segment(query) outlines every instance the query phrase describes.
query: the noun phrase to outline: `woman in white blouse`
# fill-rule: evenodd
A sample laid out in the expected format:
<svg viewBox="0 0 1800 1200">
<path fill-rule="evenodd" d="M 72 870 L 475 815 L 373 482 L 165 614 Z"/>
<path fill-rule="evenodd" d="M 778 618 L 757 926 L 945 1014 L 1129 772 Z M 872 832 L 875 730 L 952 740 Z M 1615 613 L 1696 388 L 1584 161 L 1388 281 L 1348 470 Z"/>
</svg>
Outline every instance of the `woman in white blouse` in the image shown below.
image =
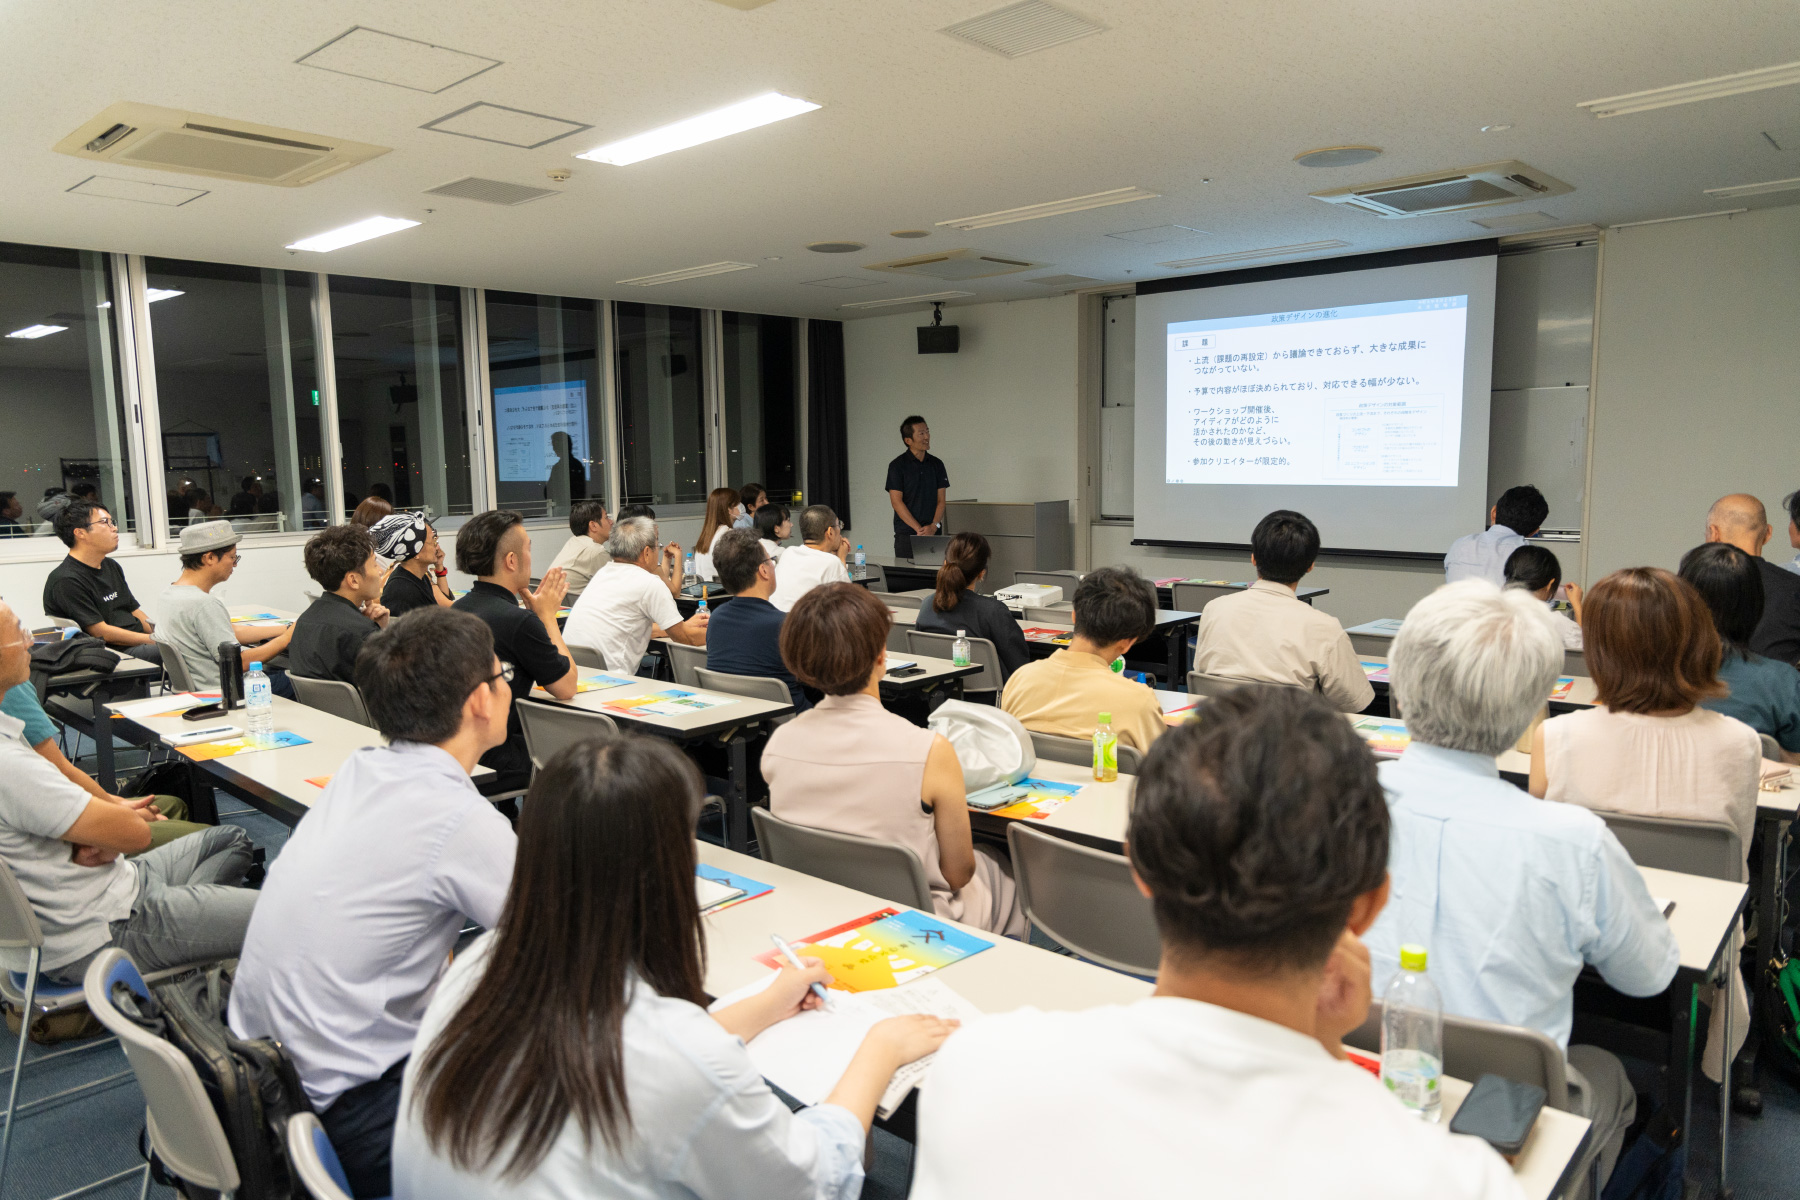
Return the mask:
<svg viewBox="0 0 1800 1200">
<path fill-rule="evenodd" d="M 522 807 L 514 880 L 497 927 L 454 960 L 430 1004 L 405 1076 L 392 1160 L 396 1200 L 474 1200 L 478 1197 L 795 1197 L 854 1200 L 862 1188 L 864 1144 L 876 1105 L 896 1068 L 936 1050 L 955 1023 L 922 1016 L 891 1018 L 873 1026 L 825 1103 L 792 1114 L 763 1081 L 744 1045 L 765 1028 L 819 1003 L 809 986 L 831 977 L 814 959 L 802 970 L 783 968 L 764 992 L 709 1014 L 702 927 L 696 894 L 694 824 L 702 794 L 700 775 L 687 759 L 660 738 L 614 738 L 571 747 L 546 764 Z"/>
<path fill-rule="evenodd" d="M 695 570 L 702 580 L 717 580 L 717 575 L 711 559 L 712 550 L 718 536 L 733 527 L 736 520 L 744 511 L 736 489 L 721 487 L 712 490 L 707 501 L 707 509 L 698 539 L 695 544 Z"/>
</svg>

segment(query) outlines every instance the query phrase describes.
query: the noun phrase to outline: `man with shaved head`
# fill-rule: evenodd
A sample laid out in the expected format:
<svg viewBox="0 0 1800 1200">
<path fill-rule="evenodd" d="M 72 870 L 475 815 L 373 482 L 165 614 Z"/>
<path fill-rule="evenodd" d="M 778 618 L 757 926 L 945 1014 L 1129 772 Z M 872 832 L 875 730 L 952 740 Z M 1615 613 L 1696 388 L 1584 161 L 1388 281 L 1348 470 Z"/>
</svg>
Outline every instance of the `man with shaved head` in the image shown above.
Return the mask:
<svg viewBox="0 0 1800 1200">
<path fill-rule="evenodd" d="M 1800 665 L 1800 576 L 1763 559 L 1762 550 L 1773 534 L 1763 504 L 1754 496 L 1742 493 L 1723 496 L 1708 510 L 1705 541 L 1728 543 L 1746 552 L 1756 561 L 1762 578 L 1765 596 L 1763 615 L 1748 644 L 1753 653 L 1795 665 Z"/>
</svg>

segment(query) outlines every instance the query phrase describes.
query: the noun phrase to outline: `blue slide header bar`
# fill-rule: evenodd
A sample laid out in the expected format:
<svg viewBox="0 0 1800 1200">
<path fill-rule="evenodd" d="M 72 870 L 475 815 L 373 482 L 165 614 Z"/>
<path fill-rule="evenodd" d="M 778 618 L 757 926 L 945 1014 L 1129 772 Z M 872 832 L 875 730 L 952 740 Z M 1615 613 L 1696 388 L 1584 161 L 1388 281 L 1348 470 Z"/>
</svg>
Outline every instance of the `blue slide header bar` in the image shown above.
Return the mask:
<svg viewBox="0 0 1800 1200">
<path fill-rule="evenodd" d="M 1167 331 L 1169 335 L 1239 328 L 1299 324 L 1452 309 L 1467 309 L 1468 295 L 1316 308 L 1265 314 L 1168 323 Z"/>
</svg>

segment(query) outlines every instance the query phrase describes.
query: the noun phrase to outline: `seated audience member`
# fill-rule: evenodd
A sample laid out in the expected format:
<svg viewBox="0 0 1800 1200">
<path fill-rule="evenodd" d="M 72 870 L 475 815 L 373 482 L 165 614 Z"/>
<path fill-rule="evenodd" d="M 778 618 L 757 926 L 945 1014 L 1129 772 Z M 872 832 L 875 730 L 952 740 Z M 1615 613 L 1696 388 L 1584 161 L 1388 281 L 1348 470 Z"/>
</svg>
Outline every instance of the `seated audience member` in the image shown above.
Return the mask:
<svg viewBox="0 0 1800 1200">
<path fill-rule="evenodd" d="M 24 511 L 23 503 L 15 491 L 0 491 L 0 538 L 24 537 L 30 535 L 30 530 L 21 520 Z"/>
<path fill-rule="evenodd" d="M 751 482 L 743 485 L 739 490 L 740 509 L 733 523 L 733 528 L 752 528 L 755 511 L 769 503 L 769 498 L 764 488 L 758 483 Z"/>
<path fill-rule="evenodd" d="M 777 561 L 777 588 L 771 602 L 784 612 L 791 610 L 795 602 L 810 589 L 825 583 L 850 581 L 846 564 L 851 545 L 843 538 L 841 522 L 833 510 L 821 504 L 807 507 L 800 515 L 802 545 L 788 548 Z"/>
<path fill-rule="evenodd" d="M 451 606 L 455 599 L 444 566 L 444 551 L 434 527 L 421 513 L 393 513 L 378 520 L 369 530 L 382 569 L 388 574 L 379 600 L 393 618 L 418 608 Z"/>
<path fill-rule="evenodd" d="M 45 536 L 56 535 L 55 519 L 76 499 L 71 493 L 59 486 L 46 489 L 45 495 L 36 508 L 40 521 L 34 531 L 34 536 Z"/>
<path fill-rule="evenodd" d="M 223 515 L 223 511 L 212 499 L 209 493 L 202 489 L 196 488 L 188 494 L 189 508 L 187 514 L 186 523 L 193 524 L 204 522 Z"/>
<path fill-rule="evenodd" d="M 522 805 L 514 881 L 496 927 L 455 958 L 431 1000 L 405 1078 L 394 1142 L 395 1200 L 464 1200 L 501 1195 L 520 1200 L 561 1196 L 855 1197 L 862 1187 L 864 1146 L 876 1106 L 895 1069 L 937 1049 L 957 1024 L 921 1014 L 890 1018 L 873 1025 L 825 1102 L 793 1112 L 771 1091 L 744 1046 L 765 1028 L 820 1004 L 809 986 L 831 978 L 817 959 L 777 970 L 763 992 L 709 1013 L 703 962 L 704 933 L 695 894 L 695 820 L 702 794 L 701 777 L 685 756 L 660 738 L 626 737 L 581 742 L 551 759 Z"/>
<path fill-rule="evenodd" d="M 394 504 L 394 497 L 390 486 L 383 482 L 377 481 L 369 485 L 369 497 L 379 499 L 387 503 L 391 506 Z"/>
<path fill-rule="evenodd" d="M 920 606 L 914 627 L 920 631 L 952 635 L 965 630 L 968 637 L 985 638 L 993 643 L 1000 657 L 999 669 L 1003 681 L 1025 664 L 1029 657 L 1026 640 L 1012 610 L 995 598 L 978 593 L 974 588 L 986 575 L 991 551 L 987 539 L 978 533 L 964 532 L 954 535 L 947 546 L 944 562 L 937 572 L 935 593 Z"/>
<path fill-rule="evenodd" d="M 1509 555 L 1504 566 L 1504 586 L 1521 588 L 1545 603 L 1564 649 L 1580 650 L 1583 646 L 1580 624 L 1581 604 L 1581 588 L 1571 583 L 1564 589 L 1575 616 L 1573 620 L 1561 613 L 1549 608 L 1561 583 L 1560 562 L 1552 551 L 1540 545 L 1523 544 Z"/>
<path fill-rule="evenodd" d="M 306 541 L 302 557 L 308 574 L 325 591 L 294 621 L 288 653 L 291 672 L 303 678 L 354 682 L 356 658 L 365 639 L 389 623 L 390 613 L 379 600 L 383 587 L 383 574 L 369 531 L 361 525 L 348 524 L 324 529 Z"/>
<path fill-rule="evenodd" d="M 1296 690 L 1251 688 L 1210 700 L 1205 718 L 1175 729 L 1152 749 L 1139 776 L 1127 844 L 1139 888 L 1151 899 L 1163 949 L 1155 994 L 1132 1003 L 1053 1013 L 1030 1008 L 989 1017 L 956 1033 L 938 1054 L 920 1098 L 913 1200 L 966 1200 L 998 1196 L 1077 1200 L 1101 1196 L 1332 1197 L 1336 1200 L 1433 1200 L 1522 1196 L 1511 1170 L 1484 1142 L 1427 1126 L 1395 1101 L 1374 1076 L 1344 1059 L 1342 1038 L 1364 1020 L 1371 1000 L 1368 953 L 1358 940 L 1386 903 L 1390 820 L 1372 757 L 1346 721 L 1315 695 Z M 993 1113 L 1081 1112 L 1079 1121 L 1031 1123 L 993 1138 Z"/>
<path fill-rule="evenodd" d="M 458 570 L 477 578 L 469 593 L 456 601 L 452 609 L 480 617 L 492 631 L 495 650 L 510 686 L 514 704 L 508 719 L 508 739 L 486 752 L 480 761 L 498 774 L 490 789 L 491 793 L 524 787 L 530 780 L 531 764 L 516 703 L 540 685 L 557 700 L 570 700 L 576 695 L 577 669 L 556 620 L 566 586 L 561 570 L 546 570 L 535 593 L 529 589 L 531 574 L 530 536 L 520 512 L 494 509 L 471 518 L 458 532 L 456 548 Z"/>
<path fill-rule="evenodd" d="M 1757 733 L 1742 722 L 1700 706 L 1700 701 L 1726 694 L 1718 675 L 1722 649 L 1705 602 L 1690 584 L 1660 568 L 1642 567 L 1617 571 L 1592 586 L 1582 605 L 1585 652 L 1597 695 L 1597 706 L 1548 719 L 1532 735 L 1530 794 L 1598 810 L 1669 818 L 1723 822 L 1737 828 L 1746 857 L 1750 847 L 1760 780 L 1761 746 Z M 1709 1078 L 1719 1080 L 1724 1006 L 1715 1004 L 1702 1067 Z M 1733 1056 L 1748 1030 L 1747 999 L 1741 983 L 1733 987 Z"/>
<path fill-rule="evenodd" d="M 267 629 L 234 624 L 223 601 L 210 593 L 232 576 L 239 562 L 237 546 L 241 536 L 228 521 L 218 520 L 184 527 L 179 538 L 181 573 L 156 601 L 162 621 L 157 636 L 166 653 L 179 656 L 195 688 L 208 690 L 220 687 L 219 646 L 229 643 L 240 644 L 238 669 L 247 671 L 251 663 L 268 663 L 288 648 L 294 629 L 290 625 L 271 638 Z M 285 671 L 268 671 L 275 693 L 292 699 L 294 693 Z"/>
<path fill-rule="evenodd" d="M 316 478 L 309 478 L 304 485 L 301 501 L 303 525 L 307 529 L 322 528 L 327 524 L 324 487 L 323 482 Z"/>
<path fill-rule="evenodd" d="M 238 954 L 258 893 L 238 887 L 253 860 L 250 838 L 237 825 L 215 826 L 150 850 L 154 809 L 135 809 L 76 785 L 28 744 L 22 722 L 0 713 L 0 854 L 35 912 L 44 934 L 40 971 L 58 983 L 80 983 L 92 958 L 107 946 L 121 947 L 144 972 Z M 0 601 L 0 690 L 9 690 L 28 678 L 30 637 L 11 608 Z M 25 948 L 0 949 L 0 968 L 22 973 L 29 964 Z"/>
<path fill-rule="evenodd" d="M 1783 498 L 1783 507 L 1790 519 L 1788 532 L 1790 548 L 1800 552 L 1800 490 L 1796 491 Z M 1789 571 L 1800 575 L 1800 554 L 1796 553 L 1792 559 L 1783 566 Z"/>
<path fill-rule="evenodd" d="M 1762 550 L 1773 535 L 1762 503 L 1754 496 L 1736 493 L 1717 500 L 1707 514 L 1706 542 L 1732 544 L 1753 558 L 1762 577 L 1764 596 L 1763 614 L 1747 646 L 1752 652 L 1792 666 L 1800 663 L 1800 576 L 1762 558 Z"/>
<path fill-rule="evenodd" d="M 1309 519 L 1297 512 L 1279 510 L 1264 516 L 1252 533 L 1252 561 L 1259 579 L 1247 589 L 1206 603 L 1194 656 L 1194 670 L 1227 679 L 1320 691 L 1341 712 L 1360 712 L 1371 703 L 1375 695 L 1352 644 L 1336 619 L 1297 598 L 1297 585 L 1313 568 L 1320 545 L 1319 531 Z"/>
<path fill-rule="evenodd" d="M 110 556 L 119 546 L 119 531 L 110 512 L 101 506 L 72 500 L 60 508 L 55 519 L 55 532 L 70 552 L 47 576 L 42 601 L 45 614 L 74 621 L 82 631 L 100 639 L 113 648 L 145 661 L 161 662 L 153 634 L 154 627 L 133 594 L 117 561 Z"/>
<path fill-rule="evenodd" d="M 375 524 L 395 511 L 393 506 L 387 501 L 377 496 L 370 495 L 355 506 L 350 519 L 350 523 L 372 529 Z"/>
<path fill-rule="evenodd" d="M 1445 1012 L 1540 1030 L 1566 1049 L 1574 1111 L 1595 1121 L 1592 1149 L 1600 1155 L 1601 1179 L 1609 1177 L 1635 1110 L 1635 1094 L 1617 1057 L 1594 1046 L 1570 1045 L 1574 983 L 1585 965 L 1593 965 L 1612 988 L 1631 996 L 1651 996 L 1667 987 L 1679 964 L 1679 947 L 1629 856 L 1600 819 L 1582 808 L 1535 799 L 1499 778 L 1496 756 L 1513 745 L 1538 713 L 1561 668 L 1563 647 L 1544 608 L 1514 587 L 1499 593 L 1484 581 L 1470 580 L 1440 588 L 1413 607 L 1392 646 L 1392 687 L 1412 741 L 1404 756 L 1378 766 L 1394 823 L 1391 903 L 1367 935 L 1376 991 L 1384 990 L 1397 968 L 1402 943 L 1429 947 L 1429 972 L 1442 993 Z"/>
<path fill-rule="evenodd" d="M 1507 489 L 1490 509 L 1489 526 L 1484 532 L 1464 536 L 1453 543 L 1445 558 L 1446 583 L 1469 578 L 1483 578 L 1497 586 L 1503 586 L 1503 567 L 1508 557 L 1529 538 L 1538 534 L 1549 512 L 1547 501 L 1535 486 L 1521 485 Z"/>
<path fill-rule="evenodd" d="M 615 520 L 621 521 L 636 517 L 645 517 L 653 521 L 657 519 L 656 512 L 651 505 L 639 502 L 624 504 L 617 512 Z"/>
<path fill-rule="evenodd" d="M 427 1005 L 466 922 L 495 926 L 511 881 L 516 842 L 509 823 L 469 779 L 481 754 L 505 741 L 511 702 L 486 624 L 467 614 L 430 607 L 395 622 L 363 644 L 356 679 L 372 719 L 390 745 L 357 750 L 337 771 L 271 866 L 245 942 L 231 997 L 229 1023 L 239 1037 L 278 1039 L 288 1052 L 358 1197 L 389 1197 L 390 1146 L 405 1065 Z"/>
<path fill-rule="evenodd" d="M 1681 560 L 1679 573 L 1701 596 L 1711 613 L 1722 651 L 1718 676 L 1730 693 L 1702 700 L 1703 707 L 1741 721 L 1760 734 L 1775 738 L 1788 762 L 1800 762 L 1800 670 L 1753 653 L 1747 644 L 1759 621 L 1763 605 L 1762 575 L 1756 560 L 1732 545 L 1710 542 L 1687 552 Z"/>
<path fill-rule="evenodd" d="M 811 706 L 800 684 L 781 656 L 780 639 L 785 614 L 768 602 L 775 586 L 775 566 L 753 529 L 731 529 L 715 543 L 714 563 L 723 587 L 734 599 L 712 611 L 706 639 L 708 669 L 730 674 L 779 678 L 787 687 L 794 706 L 802 712 Z"/>
<path fill-rule="evenodd" d="M 1113 672 L 1110 665 L 1154 630 L 1157 607 L 1154 587 L 1129 567 L 1110 567 L 1088 573 L 1077 585 L 1072 602 L 1074 630 L 1071 645 L 1046 658 L 1027 663 L 1014 671 L 1003 690 L 1001 708 L 1015 716 L 1030 730 L 1083 740 L 1092 736 L 1099 713 L 1108 712 L 1120 742 L 1143 753 L 1167 728 L 1153 690 Z"/>
<path fill-rule="evenodd" d="M 653 637 L 666 636 L 685 645 L 706 645 L 709 614 L 701 611 L 683 621 L 675 599 L 680 587 L 679 545 L 671 544 L 658 551 L 658 531 L 654 520 L 637 517 L 617 521 L 605 547 L 612 560 L 597 572 L 574 605 L 567 622 L 566 635 L 573 643 L 599 651 L 609 671 L 625 674 L 640 674 L 640 663 Z"/>
<path fill-rule="evenodd" d="M 610 560 L 603 547 L 613 528 L 613 521 L 607 517 L 604 503 L 598 500 L 579 500 L 572 506 L 568 523 L 571 533 L 552 561 L 551 567 L 563 569 L 567 583 L 567 598 L 578 597 L 596 573 Z"/>
<path fill-rule="evenodd" d="M 793 533 L 789 511 L 785 506 L 777 504 L 764 504 L 755 511 L 754 525 L 772 563 L 778 560 L 786 547 L 781 543 Z"/>
<path fill-rule="evenodd" d="M 1008 864 L 973 842 L 961 767 L 949 740 L 883 708 L 878 690 L 886 669 L 886 638 L 892 622 L 887 606 L 861 586 L 845 583 L 822 585 L 804 595 L 787 617 L 781 633 L 781 655 L 801 681 L 826 694 L 816 707 L 775 730 L 765 747 L 760 768 L 769 786 L 771 812 L 795 824 L 876 839 L 912 849 L 923 865 L 937 915 L 1021 939 L 1027 931 Z"/>
<path fill-rule="evenodd" d="M 737 491 L 730 488 L 716 488 L 709 494 L 705 517 L 694 551 L 695 571 L 701 580 L 716 581 L 717 577 L 711 558 L 714 543 L 722 533 L 734 527 L 735 521 L 742 511 Z"/>
</svg>

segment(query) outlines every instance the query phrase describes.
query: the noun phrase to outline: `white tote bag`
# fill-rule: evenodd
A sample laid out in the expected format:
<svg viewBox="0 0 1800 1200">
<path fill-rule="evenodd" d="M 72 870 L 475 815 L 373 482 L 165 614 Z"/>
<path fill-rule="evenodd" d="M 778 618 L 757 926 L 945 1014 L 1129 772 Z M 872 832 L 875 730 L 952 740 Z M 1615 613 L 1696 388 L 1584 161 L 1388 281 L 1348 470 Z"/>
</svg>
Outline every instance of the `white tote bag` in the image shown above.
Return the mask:
<svg viewBox="0 0 1800 1200">
<path fill-rule="evenodd" d="M 1029 775 L 1036 762 L 1034 748 L 1029 734 L 1018 719 L 996 707 L 950 699 L 939 705 L 929 718 L 929 729 L 950 741 L 963 771 L 966 791 L 972 794 L 995 785 L 1015 783 Z"/>
</svg>

